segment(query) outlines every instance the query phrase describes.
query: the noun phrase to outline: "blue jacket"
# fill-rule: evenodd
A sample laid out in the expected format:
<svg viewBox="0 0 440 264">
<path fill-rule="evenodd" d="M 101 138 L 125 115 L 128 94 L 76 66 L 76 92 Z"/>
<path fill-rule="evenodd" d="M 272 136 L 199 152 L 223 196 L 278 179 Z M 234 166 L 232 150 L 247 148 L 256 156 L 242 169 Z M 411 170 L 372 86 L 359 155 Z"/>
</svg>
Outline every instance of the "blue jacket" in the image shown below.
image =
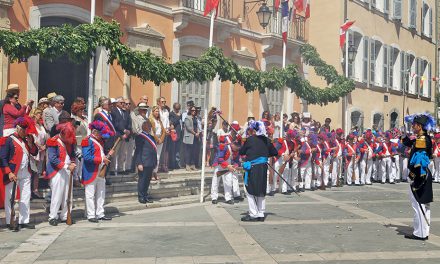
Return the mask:
<svg viewBox="0 0 440 264">
<path fill-rule="evenodd" d="M 139 149 L 135 158 L 135 164 L 136 166 L 141 165 L 144 167 L 156 167 L 158 162 L 157 159 L 157 150 L 156 143 L 153 136 L 150 135 L 144 132 L 142 132 L 142 133 L 136 136 L 135 141 L 136 149 Z"/>
</svg>

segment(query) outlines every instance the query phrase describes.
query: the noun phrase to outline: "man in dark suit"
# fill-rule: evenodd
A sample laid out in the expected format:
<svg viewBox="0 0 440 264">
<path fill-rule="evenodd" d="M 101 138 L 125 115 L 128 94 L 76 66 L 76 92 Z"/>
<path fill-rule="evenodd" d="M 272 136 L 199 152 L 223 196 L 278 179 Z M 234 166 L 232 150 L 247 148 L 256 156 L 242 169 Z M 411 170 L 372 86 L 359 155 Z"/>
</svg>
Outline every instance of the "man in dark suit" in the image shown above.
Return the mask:
<svg viewBox="0 0 440 264">
<path fill-rule="evenodd" d="M 171 170 L 178 169 L 180 168 L 179 164 L 180 160 L 180 152 L 179 152 L 182 141 L 182 116 L 180 111 L 182 106 L 178 103 L 173 103 L 173 111 L 171 111 L 169 116 L 171 133 L 171 138 L 169 152 L 169 164 L 168 169 Z"/>
<path fill-rule="evenodd" d="M 128 143 L 132 128 L 131 118 L 129 113 L 124 109 L 124 98 L 120 97 L 116 99 L 116 107 L 112 109 L 111 114 L 117 137 L 122 137 L 121 143 L 119 145 L 119 149 L 117 149 L 115 159 L 114 159 L 110 168 L 111 171 L 117 171 L 118 174 L 126 174 L 124 167 L 126 155 L 123 155 L 127 152 L 126 150 L 129 144 Z M 126 168 L 127 170 L 130 168 Z"/>
<path fill-rule="evenodd" d="M 146 120 L 142 126 L 142 133 L 136 136 L 135 141 L 136 149 L 138 149 L 137 155 L 135 157 L 135 163 L 138 170 L 138 199 L 140 203 L 152 203 L 152 201 L 148 199 L 147 194 L 151 179 L 154 168 L 157 166 L 157 148 L 156 143 L 153 136 L 150 135 L 151 129 L 151 124 L 149 120 Z"/>
</svg>

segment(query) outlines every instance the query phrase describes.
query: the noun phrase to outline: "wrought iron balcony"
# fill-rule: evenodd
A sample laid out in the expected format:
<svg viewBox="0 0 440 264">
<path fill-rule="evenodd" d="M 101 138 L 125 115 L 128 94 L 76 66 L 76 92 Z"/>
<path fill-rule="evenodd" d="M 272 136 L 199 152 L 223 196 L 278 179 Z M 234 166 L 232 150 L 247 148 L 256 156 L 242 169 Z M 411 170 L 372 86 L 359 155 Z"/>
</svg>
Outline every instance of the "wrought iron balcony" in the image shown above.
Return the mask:
<svg viewBox="0 0 440 264">
<path fill-rule="evenodd" d="M 227 19 L 231 19 L 232 17 L 232 11 L 233 7 L 232 2 L 234 0 L 220 0 L 218 11 L 218 17 L 221 17 Z M 204 12 L 206 0 L 182 0 L 183 7 L 189 8 L 194 10 L 197 11 Z"/>
<path fill-rule="evenodd" d="M 306 21 L 305 17 L 299 15 L 295 15 L 294 21 L 289 20 L 288 33 L 288 39 L 298 40 L 299 41 L 306 42 L 306 36 L 305 31 Z M 280 12 L 279 12 L 271 19 L 270 23 L 266 29 L 266 33 L 278 34 L 281 35 L 282 33 L 282 20 Z"/>
</svg>

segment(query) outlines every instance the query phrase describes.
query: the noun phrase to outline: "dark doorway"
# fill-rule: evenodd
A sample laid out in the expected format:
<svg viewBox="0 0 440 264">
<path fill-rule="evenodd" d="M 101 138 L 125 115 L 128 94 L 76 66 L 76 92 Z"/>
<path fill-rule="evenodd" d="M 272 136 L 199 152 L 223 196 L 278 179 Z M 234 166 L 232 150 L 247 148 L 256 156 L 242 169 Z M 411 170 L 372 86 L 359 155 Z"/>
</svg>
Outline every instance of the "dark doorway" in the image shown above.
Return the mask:
<svg viewBox="0 0 440 264">
<path fill-rule="evenodd" d="M 87 99 L 88 95 L 88 67 L 89 61 L 85 61 L 81 63 L 77 64 L 70 61 L 67 56 L 63 56 L 55 60 L 51 61 L 40 59 L 39 66 L 38 92 L 39 98 L 47 96 L 48 93 L 53 92 L 64 96 L 65 100 L 65 105 L 64 110 L 70 111 L 71 104 L 76 97 L 82 97 Z M 72 19 L 61 17 L 45 17 L 41 19 L 41 27 L 58 26 L 65 24 L 70 24 L 74 26 L 81 24 L 80 22 Z"/>
</svg>

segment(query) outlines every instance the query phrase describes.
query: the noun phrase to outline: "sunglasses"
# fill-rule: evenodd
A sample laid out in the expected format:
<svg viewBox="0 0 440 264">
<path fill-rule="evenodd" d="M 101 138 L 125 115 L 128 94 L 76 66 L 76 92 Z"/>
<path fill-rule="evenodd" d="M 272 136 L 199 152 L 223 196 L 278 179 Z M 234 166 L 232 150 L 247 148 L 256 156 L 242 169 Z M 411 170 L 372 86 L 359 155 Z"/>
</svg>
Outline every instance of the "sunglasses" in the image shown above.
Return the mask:
<svg viewBox="0 0 440 264">
<path fill-rule="evenodd" d="M 17 96 L 12 97 L 15 99 L 19 99 L 19 97 Z"/>
<path fill-rule="evenodd" d="M 166 103 L 166 101 L 161 101 L 161 103 Z"/>
</svg>

